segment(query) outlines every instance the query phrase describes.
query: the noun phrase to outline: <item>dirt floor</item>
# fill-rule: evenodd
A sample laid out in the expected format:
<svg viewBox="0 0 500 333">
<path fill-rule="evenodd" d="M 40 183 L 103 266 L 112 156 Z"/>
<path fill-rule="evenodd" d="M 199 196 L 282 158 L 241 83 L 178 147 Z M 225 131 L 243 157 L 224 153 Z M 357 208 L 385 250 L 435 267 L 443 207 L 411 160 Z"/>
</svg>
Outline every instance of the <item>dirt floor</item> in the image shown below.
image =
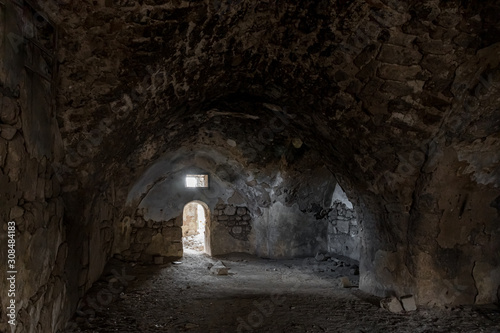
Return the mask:
<svg viewBox="0 0 500 333">
<path fill-rule="evenodd" d="M 113 260 L 100 281 L 96 282 L 82 302 L 68 332 L 298 332 L 483 332 L 500 333 L 500 310 L 497 306 L 471 307 L 462 307 L 454 309 L 435 309 L 419 308 L 416 312 L 393 314 L 379 307 L 379 299 L 365 295 L 356 286 L 358 282 L 357 267 L 346 258 L 333 258 L 319 262 L 313 258 L 289 260 L 266 260 L 242 254 L 234 254 L 216 259 L 187 248 L 183 260 L 169 264 L 144 266 Z M 216 263 L 220 258 L 229 269 L 229 275 L 214 275 L 208 267 Z M 345 288 L 338 281 L 344 276 L 348 278 L 353 287 Z"/>
</svg>

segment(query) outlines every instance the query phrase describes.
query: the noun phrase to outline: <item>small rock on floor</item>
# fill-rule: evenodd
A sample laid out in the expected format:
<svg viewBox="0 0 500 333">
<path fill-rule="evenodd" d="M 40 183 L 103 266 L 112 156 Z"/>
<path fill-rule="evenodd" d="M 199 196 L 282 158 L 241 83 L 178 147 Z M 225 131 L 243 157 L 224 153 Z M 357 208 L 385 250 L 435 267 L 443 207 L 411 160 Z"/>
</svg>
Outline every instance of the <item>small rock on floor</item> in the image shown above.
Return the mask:
<svg viewBox="0 0 500 333">
<path fill-rule="evenodd" d="M 400 301 L 395 297 L 389 297 L 391 298 L 386 298 L 381 300 L 380 302 L 380 306 L 385 309 L 393 313 L 401 313 L 403 310 L 403 308 Z"/>
<path fill-rule="evenodd" d="M 406 312 L 414 311 L 417 310 L 415 299 L 413 295 L 405 295 L 407 296 L 402 296 L 400 299 L 403 307 Z"/>
<path fill-rule="evenodd" d="M 221 261 L 219 261 L 213 265 L 210 269 L 211 273 L 217 275 L 228 275 L 229 268 L 225 266 L 223 262 Z"/>
</svg>

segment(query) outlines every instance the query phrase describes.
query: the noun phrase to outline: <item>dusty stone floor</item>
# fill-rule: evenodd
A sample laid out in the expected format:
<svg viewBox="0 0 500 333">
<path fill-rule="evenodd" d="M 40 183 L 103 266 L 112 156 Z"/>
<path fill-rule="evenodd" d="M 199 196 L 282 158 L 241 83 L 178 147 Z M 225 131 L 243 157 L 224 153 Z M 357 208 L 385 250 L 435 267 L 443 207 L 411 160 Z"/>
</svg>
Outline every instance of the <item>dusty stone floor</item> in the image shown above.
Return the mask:
<svg viewBox="0 0 500 333">
<path fill-rule="evenodd" d="M 118 261 L 112 261 L 102 279 L 95 283 L 81 304 L 68 332 L 299 332 L 496 332 L 500 332 L 500 309 L 493 305 L 479 308 L 465 307 L 453 309 L 419 309 L 413 313 L 393 314 L 376 306 L 378 299 L 365 295 L 355 287 L 357 280 L 356 267 L 348 262 L 333 260 L 318 262 L 313 258 L 277 261 L 256 258 L 248 255 L 234 254 L 221 258 L 230 269 L 228 276 L 212 275 L 207 267 L 217 260 L 188 248 L 182 261 L 158 266 L 135 265 Z M 342 288 L 338 282 L 341 276 L 348 276 L 354 287 Z"/>
</svg>

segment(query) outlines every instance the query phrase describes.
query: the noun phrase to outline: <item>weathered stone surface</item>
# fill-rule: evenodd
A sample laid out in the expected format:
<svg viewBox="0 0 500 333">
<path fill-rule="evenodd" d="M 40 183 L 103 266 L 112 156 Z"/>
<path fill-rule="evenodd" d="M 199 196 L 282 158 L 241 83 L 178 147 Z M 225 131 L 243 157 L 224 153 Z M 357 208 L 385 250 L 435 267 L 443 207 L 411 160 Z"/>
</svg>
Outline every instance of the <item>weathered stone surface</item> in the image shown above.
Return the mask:
<svg viewBox="0 0 500 333">
<path fill-rule="evenodd" d="M 231 206 L 227 206 L 224 210 L 224 214 L 229 216 L 237 214 L 236 213 L 236 207 Z"/>
<path fill-rule="evenodd" d="M 20 176 L 23 164 L 26 154 L 23 141 L 20 135 L 16 135 L 13 140 L 8 143 L 7 157 L 5 164 L 5 170 L 9 177 L 12 182 L 16 182 L 20 180 Z"/>
<path fill-rule="evenodd" d="M 8 124 L 14 124 L 16 121 L 17 116 L 19 112 L 19 107 L 17 104 L 18 102 L 14 99 L 7 97 L 4 96 L 1 100 L 2 100 L 2 104 L 0 108 L 0 119 L 3 123 Z"/>
<path fill-rule="evenodd" d="M 176 240 L 180 240 L 182 237 L 182 229 L 178 227 L 164 227 L 161 234 L 168 240 L 171 241 Z"/>
<path fill-rule="evenodd" d="M 404 311 L 409 312 L 417 310 L 416 302 L 414 296 L 412 295 L 408 295 L 400 297 L 400 301 Z"/>
<path fill-rule="evenodd" d="M 21 207 L 17 206 L 10 208 L 10 213 L 9 217 L 10 219 L 15 221 L 16 219 L 21 218 L 24 214 L 24 209 Z"/>
<path fill-rule="evenodd" d="M 390 80 L 399 81 L 403 81 L 414 80 L 418 78 L 418 75 L 421 71 L 421 67 L 416 65 L 410 66 L 406 66 L 387 64 L 382 64 L 378 69 L 378 74 L 381 78 Z"/>
<path fill-rule="evenodd" d="M 151 242 L 152 234 L 152 230 L 148 228 L 142 228 L 137 231 L 136 238 L 135 238 L 137 243 L 149 243 Z"/>
<path fill-rule="evenodd" d="M 15 135 L 17 130 L 14 127 L 6 125 L 0 125 L 0 136 L 5 139 L 7 140 L 11 140 Z"/>
<path fill-rule="evenodd" d="M 395 64 L 407 66 L 414 65 L 418 64 L 422 58 L 422 55 L 416 50 L 408 46 L 405 47 L 394 45 L 387 44 L 382 47 L 378 56 L 378 60 L 385 63 Z"/>
<path fill-rule="evenodd" d="M 349 228 L 350 222 L 347 220 L 337 220 L 337 224 L 336 225 L 338 232 L 348 234 L 349 232 Z"/>
<path fill-rule="evenodd" d="M 475 300 L 477 304 L 490 304 L 498 301 L 497 291 L 500 290 L 500 268 L 494 266 L 488 263 L 484 262 L 476 262 L 474 266 L 473 273 L 478 293 Z"/>
<path fill-rule="evenodd" d="M 450 44 L 444 44 L 442 40 L 430 40 L 420 39 L 416 41 L 421 51 L 428 54 L 445 55 L 451 53 L 454 51 L 453 46 Z"/>
<path fill-rule="evenodd" d="M 164 257 L 162 256 L 155 256 L 154 259 L 154 264 L 159 265 L 164 264 Z"/>
</svg>

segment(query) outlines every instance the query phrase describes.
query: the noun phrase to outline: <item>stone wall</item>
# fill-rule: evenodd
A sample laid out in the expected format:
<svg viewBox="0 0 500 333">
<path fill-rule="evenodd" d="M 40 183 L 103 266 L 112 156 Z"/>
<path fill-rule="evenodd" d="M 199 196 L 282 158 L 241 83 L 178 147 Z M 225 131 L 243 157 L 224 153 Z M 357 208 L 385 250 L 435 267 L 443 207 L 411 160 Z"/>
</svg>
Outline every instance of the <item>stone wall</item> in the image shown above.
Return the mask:
<svg viewBox="0 0 500 333">
<path fill-rule="evenodd" d="M 336 183 L 335 177 L 325 168 L 316 166 L 313 157 L 298 159 L 294 162 L 311 168 L 310 172 L 294 173 L 284 176 L 278 171 L 267 170 L 261 173 L 256 165 L 245 170 L 237 155 L 222 154 L 216 146 L 209 148 L 202 146 L 197 150 L 179 151 L 172 155 L 166 155 L 150 166 L 131 188 L 128 197 L 127 211 L 133 211 L 134 204 L 143 215 L 143 220 L 155 223 L 163 223 L 172 219 L 181 219 L 185 204 L 194 200 L 204 201 L 211 212 L 212 220 L 206 226 L 207 252 L 214 255 L 236 252 L 256 254 L 265 257 L 280 258 L 313 255 L 318 251 L 328 251 L 327 236 L 328 217 L 325 213 L 331 209 L 332 197 Z M 134 243 L 134 228 L 129 219 L 116 222 L 115 253 L 121 253 L 125 250 L 130 250 L 127 242 Z M 186 188 L 184 182 L 185 173 L 198 173 L 209 174 L 210 182 L 210 189 L 194 188 Z M 268 165 L 275 166 L 279 161 L 271 159 Z M 135 248 L 145 248 L 145 245 L 134 245 Z M 205 137 L 199 135 L 199 141 L 205 141 Z M 138 252 L 135 252 L 135 259 L 139 258 Z"/>
<path fill-rule="evenodd" d="M 182 216 L 166 221 L 156 221 L 150 220 L 146 221 L 139 211 L 132 220 L 129 216 L 124 218 L 130 227 L 130 235 L 129 241 L 124 250 L 120 251 L 118 257 L 134 261 L 138 261 L 150 263 L 162 263 L 174 259 L 182 257 L 183 250 L 182 243 Z"/>
<path fill-rule="evenodd" d="M 249 239 L 249 235 L 252 229 L 251 217 L 247 208 L 248 207 L 236 207 L 232 205 L 218 204 L 215 209 L 213 215 L 216 222 L 221 224 L 225 226 L 228 230 L 229 234 L 234 238 L 239 240 L 248 241 Z"/>
<path fill-rule="evenodd" d="M 361 245 L 358 222 L 354 208 L 349 208 L 344 202 L 336 201 L 328 214 L 328 252 L 346 256 L 356 260 L 360 260 L 360 247 Z"/>
<path fill-rule="evenodd" d="M 144 221 L 168 221 L 179 216 L 185 203 L 202 199 L 213 211 L 218 203 L 246 206 L 251 213 L 252 227 L 248 242 L 234 239 L 223 225 L 210 236 L 230 246 L 219 251 L 253 251 L 263 256 L 307 255 L 327 246 L 329 193 L 332 181 L 307 187 L 308 178 L 300 175 L 323 166 L 334 174 L 353 200 L 361 234 L 360 287 L 375 294 L 414 293 L 421 304 L 448 304 L 486 302 L 498 291 L 498 213 L 499 181 L 498 98 L 500 34 L 497 1 L 466 2 L 462 1 L 305 1 L 299 5 L 284 1 L 260 2 L 246 0 L 228 2 L 222 7 L 217 2 L 90 1 L 39 1 L 61 26 L 59 61 L 60 77 L 57 96 L 58 126 L 54 126 L 45 109 L 30 110 L 29 95 L 37 108 L 47 103 L 47 83 L 36 68 L 52 58 L 20 56 L 2 37 L 3 66 L 13 72 L 2 77 L 3 124 L 0 164 L 26 153 L 40 161 L 44 152 L 48 160 L 70 170 L 64 177 L 65 224 L 68 228 L 68 253 L 72 255 L 66 274 L 78 274 L 82 254 L 90 252 L 85 244 L 92 244 L 92 279 L 107 258 L 106 221 L 94 221 L 96 202 L 104 200 L 95 195 L 110 187 L 130 194 L 131 200 L 105 199 L 113 207 L 131 206 L 112 216 L 114 232 L 113 252 L 127 249 L 133 235 L 131 223 L 137 207 L 146 208 Z M 211 191 L 187 191 L 175 181 L 184 167 L 196 166 L 216 177 Z M 2 16 L 18 36 L 25 25 L 14 22 L 16 15 Z M 60 158 L 59 127 L 67 156 Z M 38 91 L 28 95 L 25 81 L 29 80 Z M 8 195 L 16 198 L 17 187 L 30 187 L 18 182 Z M 25 201 L 11 204 L 24 209 Z M 12 122 L 20 113 L 22 122 Z M 151 165 L 159 169 L 148 173 Z"/>
<path fill-rule="evenodd" d="M 54 332 L 64 327 L 78 299 L 72 296 L 71 284 L 65 271 L 68 253 L 68 243 L 64 218 L 65 208 L 62 197 L 61 180 L 54 167 L 61 159 L 62 144 L 55 116 L 53 93 L 55 77 L 54 71 L 56 46 L 54 37 L 55 29 L 51 23 L 45 20 L 29 5 L 20 6 L 9 1 L 0 3 L 0 202 L 0 243 L 2 247 L 0 254 L 0 262 L 3 268 L 0 288 L 2 292 L 0 308 L 0 332 L 11 332 L 7 319 L 6 311 L 9 300 L 7 296 L 8 284 L 4 274 L 7 266 L 7 221 L 14 221 L 16 225 L 15 239 L 16 261 L 16 323 L 15 332 Z M 25 29 L 31 25 L 33 29 L 29 41 Z M 40 19 L 35 26 L 33 19 Z"/>
</svg>

